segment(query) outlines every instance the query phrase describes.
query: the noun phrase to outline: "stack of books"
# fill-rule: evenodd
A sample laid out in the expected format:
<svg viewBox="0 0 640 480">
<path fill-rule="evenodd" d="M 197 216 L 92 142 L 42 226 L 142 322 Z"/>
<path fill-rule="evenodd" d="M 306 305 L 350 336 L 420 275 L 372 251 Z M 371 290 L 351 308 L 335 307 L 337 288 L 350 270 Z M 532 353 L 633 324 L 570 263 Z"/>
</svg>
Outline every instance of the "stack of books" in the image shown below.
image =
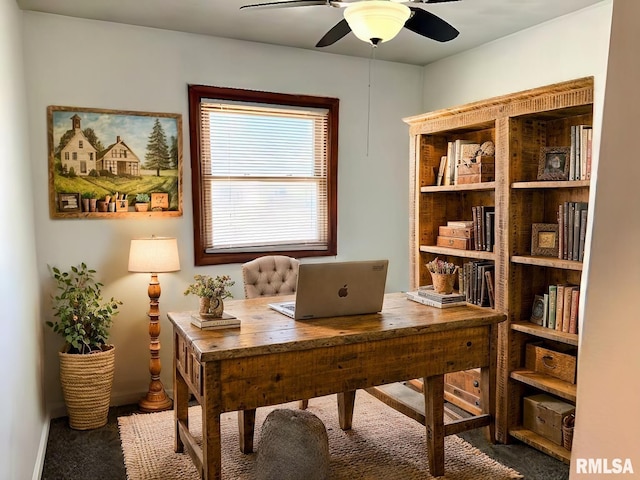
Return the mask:
<svg viewBox="0 0 640 480">
<path fill-rule="evenodd" d="M 458 292 L 454 292 L 450 294 L 443 294 L 435 292 L 432 285 L 422 286 L 416 291 L 406 293 L 407 298 L 413 301 L 438 308 L 447 308 L 466 305 L 466 296 Z"/>
<path fill-rule="evenodd" d="M 222 317 L 213 318 L 205 315 L 198 314 L 196 313 L 191 315 L 191 323 L 199 328 L 206 330 L 215 329 L 234 327 L 239 327 L 241 323 L 240 319 L 226 313 L 223 313 Z"/>
</svg>

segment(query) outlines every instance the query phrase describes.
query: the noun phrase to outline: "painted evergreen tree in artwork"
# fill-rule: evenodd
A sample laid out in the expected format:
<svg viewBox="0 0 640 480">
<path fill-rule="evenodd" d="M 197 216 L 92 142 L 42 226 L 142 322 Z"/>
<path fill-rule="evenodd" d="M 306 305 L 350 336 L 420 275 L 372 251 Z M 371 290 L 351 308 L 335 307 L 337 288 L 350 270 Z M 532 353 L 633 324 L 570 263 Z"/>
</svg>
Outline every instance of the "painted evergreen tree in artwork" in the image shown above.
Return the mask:
<svg viewBox="0 0 640 480">
<path fill-rule="evenodd" d="M 171 169 L 171 158 L 167 141 L 166 135 L 158 119 L 156 119 L 147 144 L 147 151 L 145 155 L 145 168 L 149 170 L 156 170 L 156 175 L 160 177 L 160 170 Z"/>
<path fill-rule="evenodd" d="M 171 136 L 171 141 L 170 154 L 171 160 L 170 165 L 171 163 L 171 168 L 175 169 L 178 168 L 178 144 L 176 136 Z"/>
</svg>

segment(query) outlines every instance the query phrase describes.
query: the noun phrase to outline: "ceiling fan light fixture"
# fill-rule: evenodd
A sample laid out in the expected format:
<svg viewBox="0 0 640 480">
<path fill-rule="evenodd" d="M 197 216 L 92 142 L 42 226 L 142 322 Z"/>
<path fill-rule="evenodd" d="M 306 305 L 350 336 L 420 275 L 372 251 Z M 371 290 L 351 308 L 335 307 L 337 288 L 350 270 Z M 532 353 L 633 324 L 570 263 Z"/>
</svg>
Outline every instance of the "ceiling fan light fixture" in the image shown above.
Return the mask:
<svg viewBox="0 0 640 480">
<path fill-rule="evenodd" d="M 344 10 L 344 17 L 356 37 L 365 42 L 375 45 L 392 39 L 398 34 L 411 15 L 411 10 L 405 5 L 387 0 L 367 0 L 357 2 L 350 5 Z"/>
</svg>

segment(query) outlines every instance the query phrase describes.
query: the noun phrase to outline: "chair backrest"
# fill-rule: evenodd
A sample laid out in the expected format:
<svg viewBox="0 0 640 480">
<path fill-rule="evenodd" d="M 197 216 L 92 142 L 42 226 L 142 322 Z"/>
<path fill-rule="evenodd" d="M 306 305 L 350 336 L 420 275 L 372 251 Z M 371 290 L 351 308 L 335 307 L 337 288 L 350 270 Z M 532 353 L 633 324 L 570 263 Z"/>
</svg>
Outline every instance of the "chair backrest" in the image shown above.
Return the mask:
<svg viewBox="0 0 640 480">
<path fill-rule="evenodd" d="M 277 255 L 258 257 L 257 258 L 242 265 L 242 270 L 245 294 L 245 298 L 254 298 L 262 296 L 273 296 L 286 295 L 295 293 L 298 274 L 299 260 L 287 256 Z"/>
</svg>

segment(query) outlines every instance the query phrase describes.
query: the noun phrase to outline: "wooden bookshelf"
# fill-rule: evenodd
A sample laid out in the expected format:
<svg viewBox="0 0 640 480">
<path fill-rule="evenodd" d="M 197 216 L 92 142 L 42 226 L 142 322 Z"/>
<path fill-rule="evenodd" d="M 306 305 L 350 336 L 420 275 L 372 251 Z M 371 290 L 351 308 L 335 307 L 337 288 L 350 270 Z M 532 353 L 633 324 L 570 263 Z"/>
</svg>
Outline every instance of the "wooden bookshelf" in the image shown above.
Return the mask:
<svg viewBox="0 0 640 480">
<path fill-rule="evenodd" d="M 569 451 L 522 427 L 524 396 L 545 392 L 569 403 L 576 402 L 576 385 L 524 368 L 526 343 L 543 341 L 551 347 L 578 347 L 579 335 L 542 327 L 526 321 L 530 317 L 535 295 L 547 294 L 549 285 L 570 284 L 581 285 L 583 265 L 580 261 L 563 259 L 562 255 L 532 256 L 532 227 L 534 223 L 558 224 L 558 206 L 567 202 L 589 202 L 590 180 L 586 178 L 571 180 L 540 180 L 538 174 L 542 147 L 564 147 L 571 146 L 572 126 L 593 124 L 593 78 L 589 77 L 405 118 L 410 130 L 410 189 L 412 199 L 410 225 L 410 289 L 431 283 L 425 264 L 437 257 L 461 265 L 471 260 L 491 261 L 494 265 L 495 308 L 507 314 L 508 320 L 499 328 L 497 412 L 496 439 L 501 442 L 521 441 L 565 462 L 571 458 Z M 433 185 L 433 173 L 448 150 L 449 143 L 458 140 L 480 143 L 490 141 L 495 145 L 495 175 L 491 181 L 469 184 Z M 436 246 L 439 228 L 451 220 L 472 220 L 472 206 L 489 205 L 495 207 L 494 251 L 460 250 Z"/>
</svg>

